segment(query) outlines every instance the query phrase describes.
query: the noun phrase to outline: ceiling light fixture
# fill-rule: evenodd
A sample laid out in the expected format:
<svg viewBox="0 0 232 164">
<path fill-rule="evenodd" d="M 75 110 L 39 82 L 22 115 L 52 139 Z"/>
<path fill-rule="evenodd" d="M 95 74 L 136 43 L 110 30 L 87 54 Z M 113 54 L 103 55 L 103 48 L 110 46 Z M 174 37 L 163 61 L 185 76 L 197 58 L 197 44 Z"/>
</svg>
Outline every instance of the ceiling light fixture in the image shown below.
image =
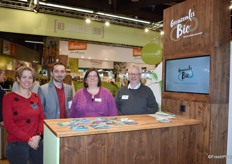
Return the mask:
<svg viewBox="0 0 232 164">
<path fill-rule="evenodd" d="M 35 7 L 33 10 L 37 15 L 38 11 L 38 9 L 37 11 Z"/>
<path fill-rule="evenodd" d="M 100 12 L 97 12 L 96 14 L 109 17 L 118 18 L 126 20 L 135 21 L 133 22 L 138 22 L 146 24 L 150 24 L 152 22 L 142 20 L 136 19 L 125 17 L 114 15 Z"/>
<path fill-rule="evenodd" d="M 39 0 L 34 0 L 34 6 L 33 11 L 37 14 L 39 11 L 40 3 L 39 5 Z"/>
<path fill-rule="evenodd" d="M 108 21 L 106 21 L 105 23 L 105 27 L 106 25 L 107 27 L 110 26 L 110 22 Z"/>
<path fill-rule="evenodd" d="M 58 8 L 71 10 L 83 12 L 88 13 L 94 13 L 94 11 L 92 10 L 83 9 L 70 7 L 61 5 L 51 4 L 52 3 L 39 2 L 40 5 L 52 7 L 57 7 Z"/>
<path fill-rule="evenodd" d="M 149 29 L 147 28 L 144 29 L 145 32 L 149 32 Z"/>
<path fill-rule="evenodd" d="M 25 40 L 26 43 L 30 43 L 39 44 L 44 44 L 44 42 L 37 41 Z"/>
<path fill-rule="evenodd" d="M 91 19 L 90 18 L 86 18 L 85 22 L 87 23 L 91 23 Z"/>
</svg>

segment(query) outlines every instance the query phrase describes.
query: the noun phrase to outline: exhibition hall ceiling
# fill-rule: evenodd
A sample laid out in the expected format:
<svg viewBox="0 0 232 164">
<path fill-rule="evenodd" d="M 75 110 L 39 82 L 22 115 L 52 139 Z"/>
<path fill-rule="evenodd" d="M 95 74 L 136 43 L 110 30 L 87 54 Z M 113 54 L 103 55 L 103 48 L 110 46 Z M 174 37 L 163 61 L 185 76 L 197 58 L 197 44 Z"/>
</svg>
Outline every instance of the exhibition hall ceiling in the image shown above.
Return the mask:
<svg viewBox="0 0 232 164">
<path fill-rule="evenodd" d="M 75 8 L 87 9 L 95 11 L 94 13 L 98 12 L 102 12 L 115 15 L 136 19 L 148 21 L 152 23 L 160 22 L 159 26 L 152 30 L 158 31 L 158 32 L 162 30 L 163 18 L 163 10 L 167 8 L 177 4 L 184 1 L 182 0 L 39 0 L 38 2 L 54 4 L 67 6 Z M 28 10 L 29 7 L 33 11 L 34 7 L 37 11 L 37 12 L 54 14 L 67 16 L 85 18 L 87 15 L 80 12 L 70 12 L 64 9 L 60 10 L 54 7 L 46 7 L 40 4 L 38 5 L 34 4 L 34 0 L 24 0 L 25 2 L 21 0 L 14 1 L 12 0 L 0 0 L 0 7 L 13 8 L 23 10 Z M 10 40 L 14 42 L 23 44 L 27 44 L 27 46 L 33 46 L 32 44 L 24 43 L 25 39 L 30 40 L 32 39 L 43 40 L 43 38 L 39 36 L 32 36 L 28 35 L 8 34 L 0 33 L 4 39 L 4 37 L 10 38 Z M 120 24 L 126 26 L 130 26 L 138 28 L 142 28 L 146 27 L 142 24 L 135 22 L 117 19 L 115 18 L 115 20 L 111 19 L 111 23 Z M 93 19 L 102 19 L 104 18 L 97 17 L 92 14 L 91 17 Z"/>
<path fill-rule="evenodd" d="M 63 1 L 57 0 L 46 0 L 47 3 L 51 3 L 56 4 L 69 6 L 81 8 L 86 9 L 90 9 L 96 12 L 102 12 L 116 15 L 145 20 L 152 22 L 158 22 L 163 21 L 163 10 L 179 3 L 185 1 L 183 0 L 67 0 Z"/>
<path fill-rule="evenodd" d="M 41 13 L 46 13 L 66 16 L 80 18 L 89 18 L 95 21 L 99 21 L 103 22 L 107 20 L 111 23 L 139 28 L 148 28 L 155 31 L 161 31 L 163 26 L 163 11 L 168 8 L 179 3 L 183 2 L 185 0 L 16 0 L 0 0 L 0 7 L 13 8 L 23 10 L 29 10 Z M 80 11 L 76 9 L 86 9 L 92 12 Z M 129 18 L 134 20 L 125 19 L 121 18 L 124 17 Z M 137 21 L 135 20 L 141 20 L 146 23 Z M 106 14 L 110 14 L 114 16 L 103 15 Z M 98 14 L 102 12 L 104 14 Z M 120 17 L 114 17 L 115 15 Z"/>
<path fill-rule="evenodd" d="M 184 2 L 184 0 L 38 0 L 40 1 L 34 0 L 19 0 L 15 1 L 11 0 L 0 0 L 0 7 L 14 8 L 22 10 L 28 10 L 29 7 L 32 12 L 36 8 L 36 12 L 47 13 L 51 14 L 67 16 L 81 18 L 85 19 L 88 15 L 92 20 L 100 21 L 104 22 L 103 21 L 107 20 L 107 17 L 103 17 L 96 14 L 98 12 L 100 12 L 129 18 L 142 20 L 150 22 L 150 30 L 158 31 L 162 31 L 163 26 L 163 11 L 168 8 L 179 3 Z M 131 26 L 137 28 L 145 28 L 147 24 L 125 20 L 118 18 L 114 18 L 110 19 L 110 23 L 118 24 L 126 26 Z M 68 9 L 59 9 L 56 7 L 51 7 L 42 5 L 42 3 L 59 5 L 68 6 L 74 8 L 87 9 L 93 11 L 93 13 L 85 13 L 77 11 L 73 12 Z M 39 5 L 34 4 L 35 1 L 37 1 Z"/>
</svg>

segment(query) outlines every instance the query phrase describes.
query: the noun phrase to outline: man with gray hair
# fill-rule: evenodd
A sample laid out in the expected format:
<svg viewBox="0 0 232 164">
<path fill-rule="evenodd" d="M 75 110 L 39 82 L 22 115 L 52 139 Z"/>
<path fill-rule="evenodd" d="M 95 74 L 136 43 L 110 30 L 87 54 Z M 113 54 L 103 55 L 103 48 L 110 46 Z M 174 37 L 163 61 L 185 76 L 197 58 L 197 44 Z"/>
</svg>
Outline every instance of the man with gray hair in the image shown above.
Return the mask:
<svg viewBox="0 0 232 164">
<path fill-rule="evenodd" d="M 132 65 L 128 70 L 128 74 L 129 84 L 119 89 L 115 98 L 116 104 L 120 115 L 126 115 L 147 114 L 154 114 L 158 109 L 158 105 L 156 101 L 155 97 L 151 89 L 140 82 L 142 72 L 140 67 L 136 65 Z"/>
</svg>

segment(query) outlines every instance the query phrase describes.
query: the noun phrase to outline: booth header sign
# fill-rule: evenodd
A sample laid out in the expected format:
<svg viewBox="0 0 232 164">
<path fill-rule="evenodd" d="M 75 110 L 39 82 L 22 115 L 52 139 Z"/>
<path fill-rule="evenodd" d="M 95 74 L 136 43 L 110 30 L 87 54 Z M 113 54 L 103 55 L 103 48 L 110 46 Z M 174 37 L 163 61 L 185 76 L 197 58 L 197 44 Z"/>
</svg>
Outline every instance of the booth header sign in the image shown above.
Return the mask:
<svg viewBox="0 0 232 164">
<path fill-rule="evenodd" d="M 198 27 L 199 23 L 198 19 L 194 10 L 190 9 L 189 10 L 187 14 L 186 12 L 186 15 L 177 19 L 172 19 L 170 23 L 170 29 L 171 27 L 170 35 L 170 39 L 174 41 L 177 41 L 184 38 L 192 37 L 197 35 L 201 35 L 203 33 L 201 32 L 197 32 Z"/>
</svg>

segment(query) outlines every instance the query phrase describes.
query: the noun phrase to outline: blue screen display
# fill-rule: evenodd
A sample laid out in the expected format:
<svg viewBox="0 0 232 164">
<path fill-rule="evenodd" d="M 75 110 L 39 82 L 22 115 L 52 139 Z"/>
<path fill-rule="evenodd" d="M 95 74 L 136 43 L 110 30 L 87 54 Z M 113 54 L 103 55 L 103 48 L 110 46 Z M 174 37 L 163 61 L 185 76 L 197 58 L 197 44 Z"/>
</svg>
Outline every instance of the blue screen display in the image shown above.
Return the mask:
<svg viewBox="0 0 232 164">
<path fill-rule="evenodd" d="M 165 63 L 165 91 L 174 92 L 194 93 L 205 94 L 209 94 L 210 64 L 210 56 L 199 56 L 201 57 L 196 57 L 186 58 L 176 59 L 166 60 Z"/>
</svg>

